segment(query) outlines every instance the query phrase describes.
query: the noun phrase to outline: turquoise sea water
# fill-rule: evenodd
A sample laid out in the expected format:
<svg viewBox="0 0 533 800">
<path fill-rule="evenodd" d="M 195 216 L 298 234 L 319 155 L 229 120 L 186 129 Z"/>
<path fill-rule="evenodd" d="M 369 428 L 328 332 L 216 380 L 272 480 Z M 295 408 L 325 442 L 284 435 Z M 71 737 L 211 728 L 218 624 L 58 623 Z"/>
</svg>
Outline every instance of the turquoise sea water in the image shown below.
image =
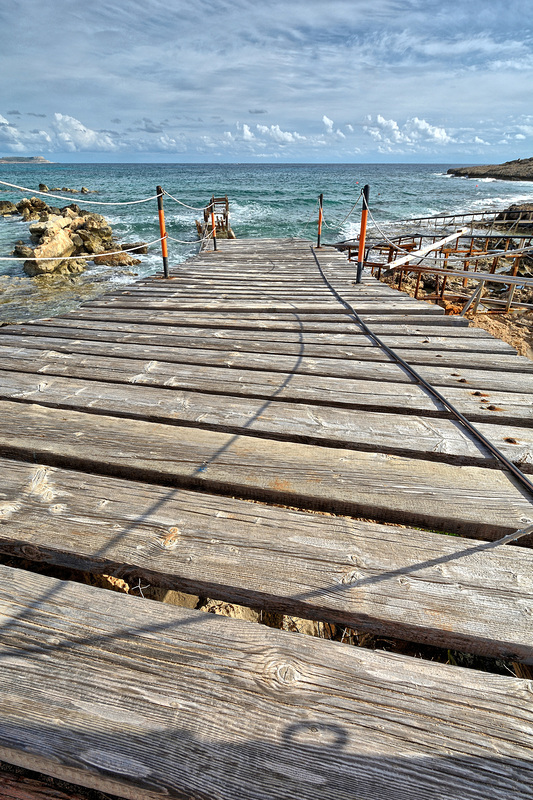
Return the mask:
<svg viewBox="0 0 533 800">
<path fill-rule="evenodd" d="M 323 192 L 326 225 L 322 238 L 325 243 L 356 236 L 359 228 L 359 207 L 353 215 L 345 219 L 364 184 L 370 184 L 370 208 L 376 221 L 389 230 L 398 230 L 399 222 L 412 217 L 451 212 L 503 209 L 513 202 L 533 201 L 533 183 L 455 178 L 445 175 L 449 165 L 375 164 L 327 165 L 173 164 L 86 164 L 0 165 L 0 180 L 26 187 L 34 191 L 22 192 L 0 185 L 0 198 L 17 202 L 24 196 L 32 196 L 40 183 L 79 189 L 84 186 L 99 193 L 88 195 L 67 195 L 69 201 L 106 216 L 120 242 L 151 241 L 159 236 L 156 201 L 128 206 L 98 206 L 90 201 L 112 203 L 136 200 L 154 195 L 157 184 L 187 205 L 203 207 L 212 195 L 229 197 L 231 222 L 237 237 L 275 237 L 300 236 L 315 239 L 317 230 L 317 197 Z M 147 275 L 161 269 L 160 247 L 153 245 L 138 267 L 126 269 L 90 266 L 84 274 L 68 277 L 26 278 L 21 263 L 0 261 L 0 321 L 13 322 L 60 313 L 104 292 L 113 285 L 129 283 L 138 275 Z M 200 213 L 188 209 L 165 197 L 165 215 L 169 237 L 187 241 L 185 245 L 169 240 L 170 265 L 180 263 L 198 251 L 194 220 Z M 17 239 L 29 242 L 28 225 L 19 220 L 0 218 L 0 256 L 9 256 Z M 49 204 L 61 206 L 69 203 L 49 198 Z"/>
</svg>

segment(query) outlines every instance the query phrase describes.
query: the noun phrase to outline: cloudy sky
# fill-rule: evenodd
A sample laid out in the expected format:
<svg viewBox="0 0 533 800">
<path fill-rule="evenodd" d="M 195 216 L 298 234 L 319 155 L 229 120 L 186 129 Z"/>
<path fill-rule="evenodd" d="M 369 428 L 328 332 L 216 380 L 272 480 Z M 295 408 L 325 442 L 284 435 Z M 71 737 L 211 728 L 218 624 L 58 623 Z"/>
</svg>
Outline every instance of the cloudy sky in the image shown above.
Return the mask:
<svg viewBox="0 0 533 800">
<path fill-rule="evenodd" d="M 1 0 L 0 155 L 43 155 L 54 161 L 284 162 L 401 162 L 488 163 L 533 156 L 533 5 L 524 0 L 202 0 Z"/>
</svg>

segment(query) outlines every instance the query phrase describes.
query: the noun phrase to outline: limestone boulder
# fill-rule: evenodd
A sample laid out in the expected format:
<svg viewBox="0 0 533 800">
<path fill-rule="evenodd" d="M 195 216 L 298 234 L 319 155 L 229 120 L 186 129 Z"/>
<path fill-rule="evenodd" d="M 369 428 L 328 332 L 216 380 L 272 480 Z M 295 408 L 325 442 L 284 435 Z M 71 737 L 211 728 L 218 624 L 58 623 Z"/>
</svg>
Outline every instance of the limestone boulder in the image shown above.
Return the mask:
<svg viewBox="0 0 533 800">
<path fill-rule="evenodd" d="M 23 268 L 27 275 L 32 276 L 54 272 L 60 265 L 63 259 L 72 255 L 74 251 L 74 245 L 68 233 L 65 229 L 57 227 L 53 231 L 49 228 L 48 235 L 43 238 L 38 246 L 33 250 L 33 259 L 25 262 Z"/>
<path fill-rule="evenodd" d="M 17 206 L 10 201 L 0 201 L 0 215 L 5 216 L 15 214 L 17 213 Z"/>
<path fill-rule="evenodd" d="M 34 253 L 32 248 L 27 245 L 20 239 L 16 244 L 14 249 L 12 255 L 19 257 L 28 258 L 32 258 Z"/>
<path fill-rule="evenodd" d="M 133 266 L 141 263 L 140 259 L 135 259 L 127 253 L 122 252 L 120 253 L 113 252 L 113 254 L 104 252 L 103 254 L 95 256 L 92 261 L 97 265 L 116 266 Z"/>
<path fill-rule="evenodd" d="M 136 243 L 124 244 L 120 245 L 122 250 L 127 251 L 131 254 L 148 254 L 148 245 L 144 242 L 134 242 Z"/>
<path fill-rule="evenodd" d="M 106 249 L 99 236 L 95 233 L 80 227 L 76 232 L 77 239 L 73 241 L 81 240 L 83 249 L 89 254 L 96 254 L 103 253 Z"/>
<path fill-rule="evenodd" d="M 111 227 L 105 218 L 98 214 L 90 214 L 84 217 L 84 229 L 89 232 L 96 234 L 101 240 L 111 242 L 113 236 Z"/>
</svg>

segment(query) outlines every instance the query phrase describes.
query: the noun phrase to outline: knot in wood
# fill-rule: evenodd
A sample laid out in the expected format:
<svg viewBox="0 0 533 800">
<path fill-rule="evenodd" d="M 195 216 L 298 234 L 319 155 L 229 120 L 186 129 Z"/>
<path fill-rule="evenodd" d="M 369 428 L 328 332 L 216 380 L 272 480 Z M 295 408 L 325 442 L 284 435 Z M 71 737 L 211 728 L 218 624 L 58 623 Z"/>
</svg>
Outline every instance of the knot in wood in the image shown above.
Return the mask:
<svg viewBox="0 0 533 800">
<path fill-rule="evenodd" d="M 298 688 L 302 675 L 297 665 L 294 663 L 283 661 L 272 661 L 267 663 L 263 675 L 264 678 L 270 687 L 276 689 L 290 690 Z"/>
<path fill-rule="evenodd" d="M 364 578 L 364 574 L 356 570 L 352 570 L 347 573 L 340 578 L 340 583 L 344 585 L 350 585 L 355 583 L 360 579 Z"/>
</svg>

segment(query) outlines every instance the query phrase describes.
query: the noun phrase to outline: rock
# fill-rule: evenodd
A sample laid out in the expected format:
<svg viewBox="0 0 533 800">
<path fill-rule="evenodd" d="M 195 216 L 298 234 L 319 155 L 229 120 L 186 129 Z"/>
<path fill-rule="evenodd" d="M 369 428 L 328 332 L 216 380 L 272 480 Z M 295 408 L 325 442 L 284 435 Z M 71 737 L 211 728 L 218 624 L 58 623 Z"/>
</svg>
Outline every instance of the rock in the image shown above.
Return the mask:
<svg viewBox="0 0 533 800">
<path fill-rule="evenodd" d="M 98 265 L 115 266 L 134 266 L 142 262 L 138 259 L 132 258 L 128 253 L 122 253 L 106 254 L 105 251 L 102 255 L 98 255 L 93 258 L 93 262 Z"/>
<path fill-rule="evenodd" d="M 493 178 L 497 179 L 518 181 L 523 180 L 533 180 L 533 158 L 519 159 L 510 161 L 497 165 L 492 165 L 472 166 L 453 168 L 448 169 L 447 173 L 452 175 L 473 178 Z"/>
<path fill-rule="evenodd" d="M 48 207 L 45 201 L 44 202 L 41 198 L 33 197 L 29 199 L 33 209 L 43 211 L 47 211 Z"/>
<path fill-rule="evenodd" d="M 3 216 L 15 214 L 17 213 L 17 206 L 10 201 L 0 201 L 0 215 L 4 215 Z"/>
<path fill-rule="evenodd" d="M 84 229 L 80 229 L 76 232 L 76 236 L 82 241 L 82 246 L 88 254 L 98 254 L 103 253 L 106 249 L 98 235 Z"/>
<path fill-rule="evenodd" d="M 40 183 L 39 186 L 39 190 L 42 192 L 48 192 L 50 191 L 47 185 L 43 183 Z"/>
<path fill-rule="evenodd" d="M 72 217 L 77 216 L 81 215 L 81 210 L 78 205 L 73 203 L 68 206 L 63 207 L 60 211 L 63 216 L 74 218 Z"/>
<path fill-rule="evenodd" d="M 123 251 L 129 251 L 131 255 L 132 253 L 141 254 L 148 254 L 148 245 L 143 242 L 136 242 L 129 244 L 121 244 L 120 246 Z"/>
<path fill-rule="evenodd" d="M 33 251 L 33 259 L 24 263 L 23 268 L 25 273 L 30 276 L 34 276 L 38 274 L 49 273 L 54 272 L 60 265 L 63 259 L 73 254 L 75 248 L 67 231 L 64 229 L 49 223 L 45 223 L 50 226 L 41 242 Z"/>
<path fill-rule="evenodd" d="M 106 219 L 102 215 L 92 213 L 84 217 L 84 229 L 90 232 L 96 233 L 101 239 L 105 240 L 112 241 L 112 230 Z"/>
<path fill-rule="evenodd" d="M 90 189 L 89 191 L 86 187 L 82 186 L 81 188 L 81 192 L 82 194 L 86 194 L 90 193 Z"/>
<path fill-rule="evenodd" d="M 198 609 L 206 612 L 251 622 L 260 622 L 260 611 L 233 603 L 210 599 L 206 599 L 201 605 L 198 605 Z"/>
<path fill-rule="evenodd" d="M 23 198 L 16 206 L 17 210 L 21 215 L 25 221 L 35 220 L 38 219 L 43 212 L 48 212 L 48 207 L 46 203 L 39 198 L 33 197 L 31 199 Z"/>
<path fill-rule="evenodd" d="M 17 242 L 13 251 L 12 255 L 19 257 L 28 258 L 33 258 L 33 252 L 32 248 L 26 245 L 21 241 Z"/>
<path fill-rule="evenodd" d="M 68 274 L 82 271 L 87 268 L 86 257 L 93 256 L 94 263 L 112 266 L 129 267 L 142 263 L 127 252 L 122 252 L 121 245 L 113 240 L 112 230 L 108 222 L 102 215 L 83 210 L 76 204 L 71 204 L 62 208 L 50 207 L 39 198 L 24 198 L 16 206 L 7 200 L 0 206 L 0 210 L 5 207 L 5 213 L 20 213 L 23 219 L 33 223 L 28 227 L 32 242 L 37 246 L 33 249 L 22 242 L 17 243 L 14 254 L 26 259 L 23 268 L 26 274 L 32 277 L 39 275 L 48 275 L 53 273 Z M 138 242 L 133 245 L 136 252 L 147 253 L 147 246 L 142 242 Z M 69 261 L 70 256 L 81 256 L 80 259 Z"/>
<path fill-rule="evenodd" d="M 495 221 L 512 220 L 533 220 L 533 203 L 524 203 L 522 204 L 514 204 L 504 211 L 498 214 Z"/>
</svg>

